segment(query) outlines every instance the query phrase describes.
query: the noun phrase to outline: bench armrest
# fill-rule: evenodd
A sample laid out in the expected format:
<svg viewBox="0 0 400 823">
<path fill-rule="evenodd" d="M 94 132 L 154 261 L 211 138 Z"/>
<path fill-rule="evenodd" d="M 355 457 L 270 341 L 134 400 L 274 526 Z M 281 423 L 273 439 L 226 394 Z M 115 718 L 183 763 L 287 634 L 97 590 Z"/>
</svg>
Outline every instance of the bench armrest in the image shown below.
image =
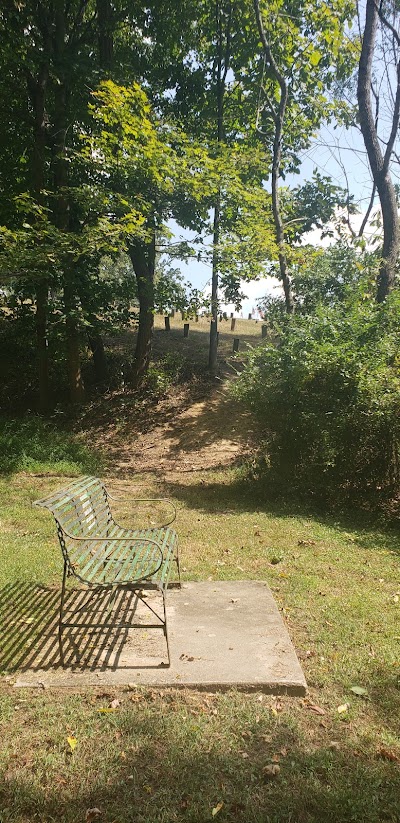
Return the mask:
<svg viewBox="0 0 400 823">
<path fill-rule="evenodd" d="M 176 518 L 177 511 L 174 503 L 166 498 L 132 498 L 128 496 L 113 496 L 107 489 L 107 496 L 110 500 L 117 501 L 129 501 L 133 503 L 154 503 L 159 502 L 168 504 L 172 508 L 172 512 L 169 519 L 164 523 L 160 524 L 159 528 L 164 528 L 172 523 Z"/>
<path fill-rule="evenodd" d="M 152 544 L 157 548 L 160 554 L 160 560 L 156 568 L 152 570 L 149 574 L 143 576 L 140 580 L 145 580 L 154 575 L 162 566 L 164 559 L 163 551 L 159 543 L 152 539 L 145 537 L 120 537 L 110 538 L 98 536 L 79 536 L 70 534 L 67 530 L 61 527 L 62 533 L 72 541 L 105 543 L 106 542 L 112 543 L 125 542 L 133 543 L 138 542 Z"/>
</svg>

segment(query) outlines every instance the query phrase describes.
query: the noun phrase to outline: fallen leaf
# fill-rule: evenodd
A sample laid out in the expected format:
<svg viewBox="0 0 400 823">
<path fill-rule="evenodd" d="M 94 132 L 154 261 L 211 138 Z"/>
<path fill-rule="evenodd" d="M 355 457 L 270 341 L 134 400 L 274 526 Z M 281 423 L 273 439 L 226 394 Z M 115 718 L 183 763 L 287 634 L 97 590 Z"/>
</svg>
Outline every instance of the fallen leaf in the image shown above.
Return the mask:
<svg viewBox="0 0 400 823">
<path fill-rule="evenodd" d="M 280 773 L 280 767 L 277 763 L 272 763 L 267 765 L 263 768 L 263 771 L 264 777 L 269 779 L 277 777 Z"/>
<path fill-rule="evenodd" d="M 349 708 L 349 704 L 347 703 L 345 703 L 338 706 L 337 710 L 339 714 L 347 712 Z"/>
<path fill-rule="evenodd" d="M 310 710 L 319 715 L 322 716 L 326 714 L 325 710 L 321 707 L 315 704 L 308 704 L 308 706 L 307 706 Z"/>
<path fill-rule="evenodd" d="M 110 703 L 110 707 L 111 709 L 115 709 L 118 708 L 120 705 L 120 700 L 116 698 Z"/>
<path fill-rule="evenodd" d="M 97 712 L 102 714 L 113 713 L 114 713 L 116 709 L 112 707 L 101 707 L 97 709 Z"/>
<path fill-rule="evenodd" d="M 74 751 L 77 745 L 77 741 L 78 742 L 76 738 L 72 736 L 68 736 L 70 737 L 67 737 L 67 742 L 69 745 L 71 753 L 72 752 Z"/>
<path fill-rule="evenodd" d="M 217 804 L 212 810 L 212 817 L 215 817 L 222 809 L 224 805 L 224 803 L 225 802 L 221 801 L 217 803 Z"/>
<path fill-rule="evenodd" d="M 96 807 L 90 809 L 87 809 L 85 817 L 86 823 L 93 823 L 97 818 L 101 816 L 102 813 L 100 809 Z"/>
<path fill-rule="evenodd" d="M 358 696 L 364 696 L 368 694 L 367 689 L 364 688 L 359 686 L 354 686 L 350 688 L 350 691 L 357 695 Z"/>
<path fill-rule="evenodd" d="M 393 750 L 385 748 L 386 747 L 381 747 L 377 752 L 378 756 L 379 756 L 384 759 L 388 760 L 392 762 L 400 762 L 400 755 L 393 751 Z"/>
</svg>

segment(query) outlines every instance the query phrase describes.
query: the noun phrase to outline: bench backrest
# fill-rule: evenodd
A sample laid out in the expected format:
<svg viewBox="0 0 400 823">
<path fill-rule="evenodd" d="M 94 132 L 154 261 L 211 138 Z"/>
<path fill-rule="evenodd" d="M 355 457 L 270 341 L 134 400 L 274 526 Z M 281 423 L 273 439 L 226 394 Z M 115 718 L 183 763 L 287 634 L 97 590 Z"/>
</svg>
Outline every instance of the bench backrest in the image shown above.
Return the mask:
<svg viewBox="0 0 400 823">
<path fill-rule="evenodd" d="M 52 512 L 57 524 L 58 534 L 65 559 L 69 561 L 68 554 L 69 545 L 73 544 L 66 533 L 77 537 L 105 535 L 112 518 L 105 487 L 99 478 L 87 476 L 78 479 L 65 488 L 61 489 L 45 498 L 35 501 L 34 505 L 46 508 Z"/>
</svg>

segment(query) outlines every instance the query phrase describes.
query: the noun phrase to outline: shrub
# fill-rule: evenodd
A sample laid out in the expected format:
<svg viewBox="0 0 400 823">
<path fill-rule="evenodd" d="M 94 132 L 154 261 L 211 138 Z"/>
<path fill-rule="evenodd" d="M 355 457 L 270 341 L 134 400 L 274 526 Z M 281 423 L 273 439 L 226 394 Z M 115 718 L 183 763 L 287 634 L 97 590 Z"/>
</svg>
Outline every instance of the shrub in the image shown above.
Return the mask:
<svg viewBox="0 0 400 823">
<path fill-rule="evenodd" d="M 375 305 L 369 295 L 363 295 L 350 306 L 337 305 L 327 308 L 318 307 L 314 315 L 290 318 L 281 328 L 277 345 L 268 344 L 250 352 L 246 366 L 234 390 L 250 405 L 264 425 L 267 434 L 269 466 L 276 477 L 304 491 L 332 496 L 355 492 L 391 495 L 400 487 L 399 451 L 400 441 L 400 355 L 398 351 L 398 337 L 400 330 L 400 297 L 395 295 L 382 306 Z"/>
</svg>

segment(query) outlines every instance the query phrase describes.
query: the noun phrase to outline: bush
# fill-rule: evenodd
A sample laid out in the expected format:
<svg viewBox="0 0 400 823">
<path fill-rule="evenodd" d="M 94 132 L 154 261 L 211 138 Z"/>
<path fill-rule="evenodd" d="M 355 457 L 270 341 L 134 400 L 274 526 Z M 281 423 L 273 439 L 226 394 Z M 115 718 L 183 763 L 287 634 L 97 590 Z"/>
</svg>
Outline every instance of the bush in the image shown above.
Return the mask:
<svg viewBox="0 0 400 823">
<path fill-rule="evenodd" d="M 344 492 L 390 496 L 400 488 L 399 450 L 400 442 L 400 386 L 398 340 L 400 329 L 400 297 L 395 295 L 382 306 L 374 305 L 370 295 L 363 294 L 350 306 L 337 305 L 325 309 L 320 306 L 312 316 L 293 317 L 281 327 L 278 346 L 269 344 L 251 352 L 246 366 L 234 390 L 250 405 L 264 425 L 267 435 L 268 448 L 267 461 L 275 477 L 300 490 L 336 497 Z"/>
</svg>

